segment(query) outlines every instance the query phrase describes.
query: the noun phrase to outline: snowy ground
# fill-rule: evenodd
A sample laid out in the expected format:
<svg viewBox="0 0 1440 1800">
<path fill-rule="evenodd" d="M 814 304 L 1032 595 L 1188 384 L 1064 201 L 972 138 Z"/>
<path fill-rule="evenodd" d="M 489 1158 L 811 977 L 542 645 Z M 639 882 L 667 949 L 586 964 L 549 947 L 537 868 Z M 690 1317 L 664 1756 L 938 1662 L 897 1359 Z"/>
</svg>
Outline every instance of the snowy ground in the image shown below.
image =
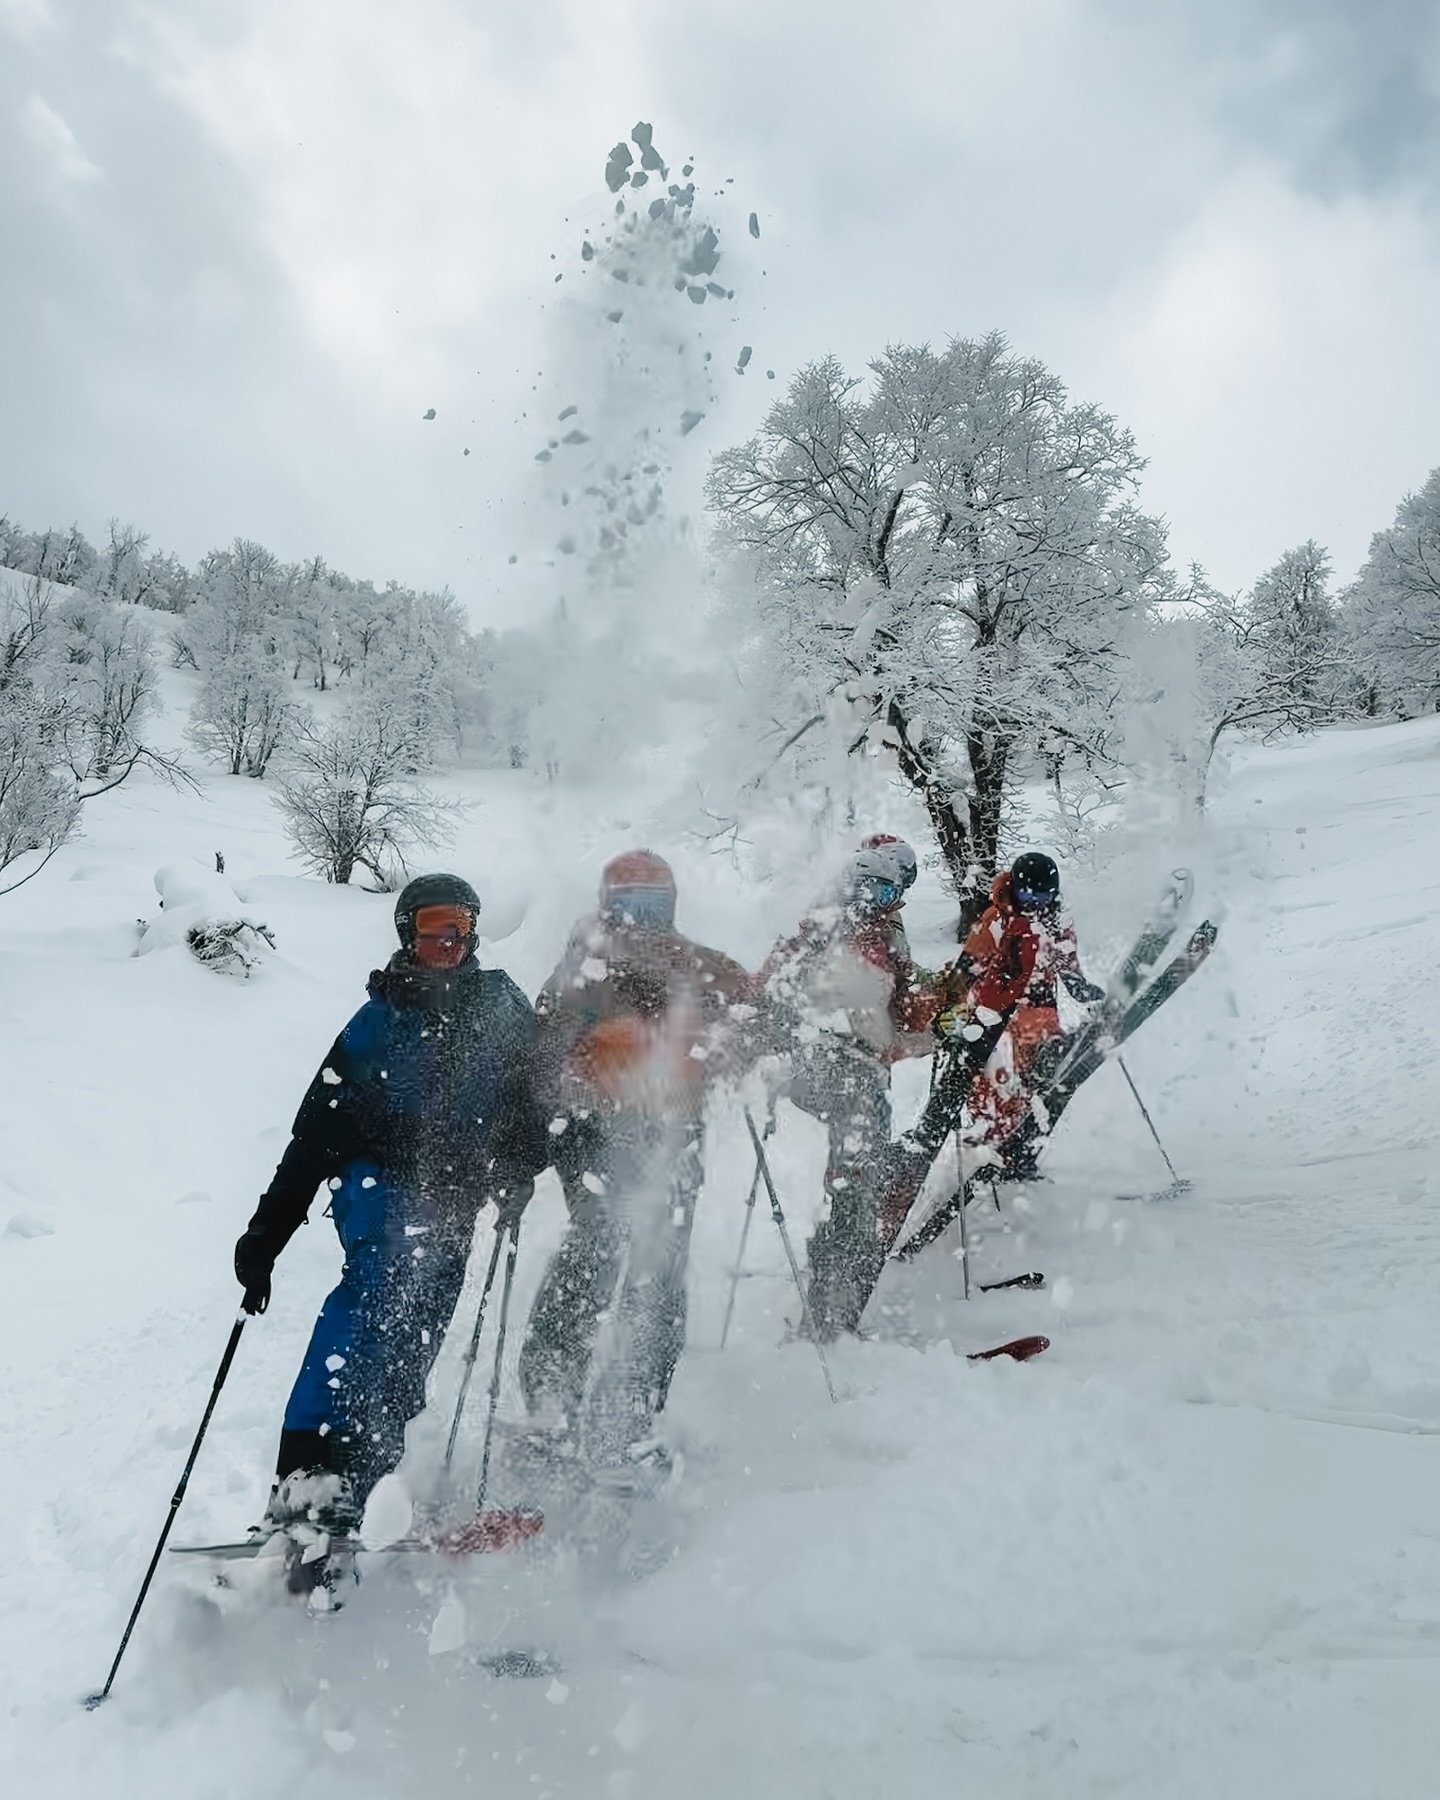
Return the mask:
<svg viewBox="0 0 1440 1800">
<path fill-rule="evenodd" d="M 206 1396 L 236 1303 L 229 1249 L 277 1157 L 300 1090 L 390 942 L 386 901 L 299 879 L 257 784 L 213 779 L 200 797 L 134 784 L 93 810 L 85 836 L 0 907 L 0 1420 L 10 1552 L 1 1571 L 0 1783 L 8 1796 L 370 1796 L 881 1797 L 1433 1800 L 1440 1766 L 1440 1178 L 1440 725 L 1429 721 L 1245 753 L 1216 806 L 1201 891 L 1226 912 L 1213 963 L 1134 1043 L 1129 1063 L 1193 1191 L 1165 1206 L 1118 1199 L 1165 1178 L 1118 1075 L 1106 1070 L 1074 1105 L 1032 1209 L 978 1220 L 981 1275 L 1044 1267 L 1051 1291 L 962 1302 L 954 1263 L 939 1249 L 883 1294 L 921 1348 L 883 1340 L 836 1351 L 842 1404 L 830 1407 L 809 1347 L 778 1347 L 792 1299 L 768 1219 L 758 1219 L 731 1347 L 715 1351 L 748 1170 L 737 1113 L 717 1111 L 693 1268 L 691 1340 L 667 1416 L 687 1469 L 656 1527 L 675 1554 L 643 1579 L 584 1568 L 563 1551 L 439 1570 L 389 1563 L 336 1620 L 315 1621 L 266 1592 L 218 1610 L 197 1577 L 167 1563 L 108 1708 L 88 1715 L 78 1701 L 103 1678 Z M 474 877 L 511 933 L 492 952 L 531 992 L 547 971 L 606 851 L 651 835 L 640 799 L 629 816 L 507 774 L 469 783 L 481 803 L 448 861 Z M 229 1536 L 261 1507 L 280 1408 L 313 1315 L 339 1260 L 318 1218 L 281 1262 L 271 1313 L 247 1329 L 176 1536 Z M 181 949 L 133 955 L 156 867 L 214 851 L 280 948 L 248 984 L 206 973 Z M 748 892 L 724 861 L 681 852 L 682 925 L 751 962 L 793 917 L 793 894 Z M 819 1130 L 783 1114 L 776 1173 L 802 1236 L 819 1186 Z M 564 1665 L 555 1680 L 498 1681 L 474 1658 L 504 1646 L 545 1647 Z M 546 1182 L 525 1228 L 522 1305 L 559 1230 L 559 1194 Z M 1055 1347 L 1036 1365 L 969 1365 L 955 1352 L 1043 1328 Z M 436 1371 L 440 1408 L 454 1390 L 454 1346 Z"/>
</svg>

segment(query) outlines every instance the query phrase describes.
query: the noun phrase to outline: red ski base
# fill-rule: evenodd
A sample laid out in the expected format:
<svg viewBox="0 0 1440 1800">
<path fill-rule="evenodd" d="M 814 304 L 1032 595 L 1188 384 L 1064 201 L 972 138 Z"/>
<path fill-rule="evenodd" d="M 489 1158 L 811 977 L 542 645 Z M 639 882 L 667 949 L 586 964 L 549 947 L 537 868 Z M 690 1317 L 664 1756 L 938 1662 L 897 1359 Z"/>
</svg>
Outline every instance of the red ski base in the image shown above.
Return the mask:
<svg viewBox="0 0 1440 1800">
<path fill-rule="evenodd" d="M 541 1533 L 544 1523 L 543 1512 L 530 1508 L 486 1509 L 462 1525 L 420 1540 L 424 1547 L 443 1554 L 462 1555 L 512 1549 Z"/>
<path fill-rule="evenodd" d="M 989 1349 L 967 1354 L 967 1361 L 986 1361 L 1002 1357 L 1018 1361 L 1027 1361 L 1037 1356 L 1050 1347 L 1051 1340 L 1039 1334 L 1020 1337 Z"/>
</svg>

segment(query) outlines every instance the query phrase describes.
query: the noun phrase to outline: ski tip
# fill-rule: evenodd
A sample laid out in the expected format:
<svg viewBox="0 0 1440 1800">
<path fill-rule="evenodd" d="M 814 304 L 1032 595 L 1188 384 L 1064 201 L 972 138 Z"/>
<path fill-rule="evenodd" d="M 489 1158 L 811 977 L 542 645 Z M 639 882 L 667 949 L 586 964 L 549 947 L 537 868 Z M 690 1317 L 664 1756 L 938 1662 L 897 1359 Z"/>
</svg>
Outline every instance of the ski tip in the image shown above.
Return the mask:
<svg viewBox="0 0 1440 1800">
<path fill-rule="evenodd" d="M 545 1653 L 513 1649 L 496 1653 L 475 1656 L 472 1660 L 474 1666 L 493 1676 L 514 1679 L 533 1679 L 549 1676 L 554 1677 L 560 1673 L 561 1666 L 557 1660 Z"/>
<path fill-rule="evenodd" d="M 1190 1178 L 1180 1178 L 1163 1188 L 1146 1192 L 1133 1191 L 1119 1194 L 1117 1198 L 1124 1202 L 1147 1204 L 1163 1203 L 1179 1198 L 1192 1190 L 1194 1184 Z"/>
<path fill-rule="evenodd" d="M 1006 1358 L 1017 1361 L 1027 1361 L 1041 1354 L 1050 1347 L 1051 1341 L 1048 1337 L 1037 1334 L 1018 1338 L 986 1350 L 969 1353 L 966 1359 L 975 1362 Z"/>
<path fill-rule="evenodd" d="M 540 1534 L 544 1526 L 544 1513 L 534 1508 L 484 1509 L 462 1525 L 434 1537 L 433 1547 L 440 1552 L 459 1555 L 512 1549 Z"/>
</svg>

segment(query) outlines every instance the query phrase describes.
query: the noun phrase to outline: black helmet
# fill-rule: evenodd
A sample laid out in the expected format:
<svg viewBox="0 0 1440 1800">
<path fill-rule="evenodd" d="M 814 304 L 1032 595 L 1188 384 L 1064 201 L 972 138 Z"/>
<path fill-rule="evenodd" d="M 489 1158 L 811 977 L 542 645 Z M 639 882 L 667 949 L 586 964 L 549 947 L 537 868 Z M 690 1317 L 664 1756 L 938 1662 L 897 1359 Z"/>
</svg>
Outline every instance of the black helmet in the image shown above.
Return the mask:
<svg viewBox="0 0 1440 1800">
<path fill-rule="evenodd" d="M 1010 872 L 1011 893 L 1016 905 L 1021 911 L 1041 911 L 1055 904 L 1060 893 L 1060 878 L 1057 864 L 1049 855 L 1038 852 L 1026 852 L 1014 860 Z"/>
<path fill-rule="evenodd" d="M 467 881 L 453 874 L 439 873 L 417 877 L 407 884 L 397 898 L 394 915 L 397 932 L 402 946 L 407 953 L 413 952 L 415 940 L 415 916 L 421 908 L 435 906 L 461 907 L 471 912 L 472 924 L 467 943 L 467 954 L 473 953 L 476 939 L 475 924 L 482 907 L 479 896 Z"/>
</svg>

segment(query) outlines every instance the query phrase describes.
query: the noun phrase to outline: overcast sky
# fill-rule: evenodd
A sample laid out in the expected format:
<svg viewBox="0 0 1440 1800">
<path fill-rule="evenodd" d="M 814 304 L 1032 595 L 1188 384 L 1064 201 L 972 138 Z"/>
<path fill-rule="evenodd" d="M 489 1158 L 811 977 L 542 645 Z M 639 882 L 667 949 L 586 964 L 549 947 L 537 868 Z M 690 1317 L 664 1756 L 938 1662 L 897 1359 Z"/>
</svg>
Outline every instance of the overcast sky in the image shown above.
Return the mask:
<svg viewBox="0 0 1440 1800">
<path fill-rule="evenodd" d="M 1172 550 L 1236 588 L 1307 536 L 1328 543 L 1345 578 L 1402 496 L 1440 462 L 1440 4 L 1421 0 L 622 0 L 0 0 L 0 511 L 31 527 L 76 519 L 94 537 L 118 514 L 188 560 L 238 534 L 259 538 L 288 559 L 316 552 L 353 574 L 453 587 L 479 617 L 512 615 L 537 421 L 521 418 L 544 360 L 556 273 L 572 265 L 582 224 L 603 214 L 605 153 L 642 118 L 669 159 L 694 152 L 702 175 L 762 222 L 730 315 L 709 328 L 756 353 L 706 427 L 710 448 L 749 431 L 798 364 L 831 349 L 857 367 L 886 344 L 1000 330 L 1134 430 L 1151 462 L 1144 500 L 1170 518 Z"/>
</svg>

